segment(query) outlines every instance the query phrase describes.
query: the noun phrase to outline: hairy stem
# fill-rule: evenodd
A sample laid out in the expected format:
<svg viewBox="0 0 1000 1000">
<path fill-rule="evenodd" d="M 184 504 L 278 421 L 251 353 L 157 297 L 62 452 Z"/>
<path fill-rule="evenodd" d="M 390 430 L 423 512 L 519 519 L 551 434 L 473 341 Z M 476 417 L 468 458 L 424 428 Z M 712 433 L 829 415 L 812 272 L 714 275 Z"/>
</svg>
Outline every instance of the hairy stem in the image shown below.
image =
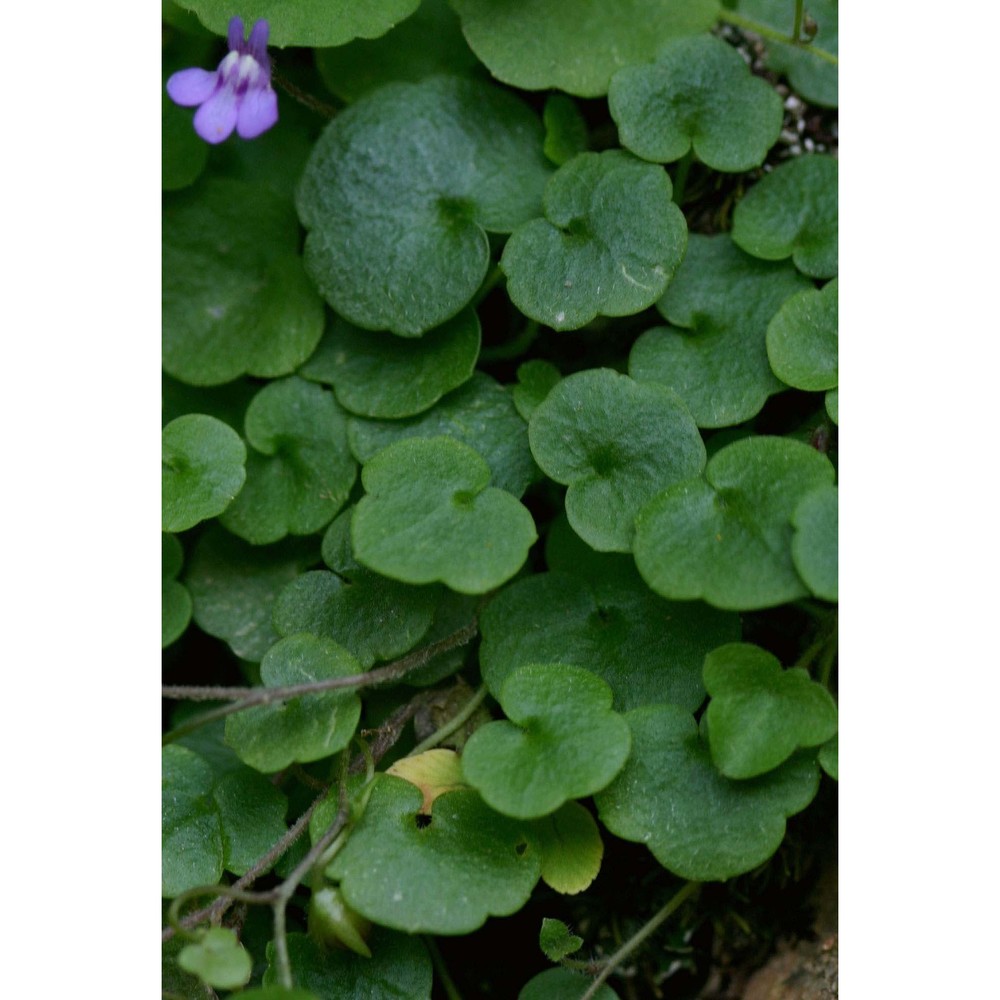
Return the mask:
<svg viewBox="0 0 1000 1000">
<path fill-rule="evenodd" d="M 593 1000 L 600 988 L 625 958 L 635 950 L 661 926 L 701 885 L 697 882 L 687 882 L 639 931 L 625 942 L 608 960 L 604 968 L 579 1000 Z"/>
<path fill-rule="evenodd" d="M 337 115 L 337 109 L 301 89 L 276 70 L 272 64 L 272 80 L 294 99 L 301 104 L 328 120 L 332 120 Z"/>
</svg>

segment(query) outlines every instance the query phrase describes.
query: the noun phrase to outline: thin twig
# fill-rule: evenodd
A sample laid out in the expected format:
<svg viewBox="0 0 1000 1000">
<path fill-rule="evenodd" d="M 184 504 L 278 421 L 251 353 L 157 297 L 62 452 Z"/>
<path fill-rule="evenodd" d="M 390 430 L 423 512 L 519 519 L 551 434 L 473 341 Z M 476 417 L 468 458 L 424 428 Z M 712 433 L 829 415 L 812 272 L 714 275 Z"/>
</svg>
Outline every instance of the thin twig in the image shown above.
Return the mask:
<svg viewBox="0 0 1000 1000">
<path fill-rule="evenodd" d="M 426 739 L 413 748 L 408 756 L 414 756 L 436 746 L 455 732 L 467 721 L 483 702 L 488 693 L 485 683 L 476 692 L 465 704 L 460 712 Z"/>
</svg>

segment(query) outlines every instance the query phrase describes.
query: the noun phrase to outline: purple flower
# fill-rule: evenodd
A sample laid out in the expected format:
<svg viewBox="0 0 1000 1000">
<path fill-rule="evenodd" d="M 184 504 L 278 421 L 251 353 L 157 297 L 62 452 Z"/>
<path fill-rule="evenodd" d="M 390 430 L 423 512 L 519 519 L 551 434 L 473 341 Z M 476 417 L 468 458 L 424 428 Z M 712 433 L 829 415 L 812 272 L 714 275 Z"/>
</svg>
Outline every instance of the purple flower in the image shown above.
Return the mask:
<svg viewBox="0 0 1000 1000">
<path fill-rule="evenodd" d="M 173 74 L 166 83 L 167 95 L 180 106 L 200 106 L 194 117 L 194 127 L 199 136 L 207 142 L 214 144 L 224 141 L 234 130 L 244 139 L 255 138 L 273 126 L 278 120 L 277 97 L 270 84 L 271 69 L 266 50 L 269 28 L 267 20 L 256 20 L 248 40 L 244 40 L 244 27 L 241 18 L 235 17 L 229 22 L 228 35 L 229 51 L 215 72 L 194 68 L 185 69 Z"/>
</svg>

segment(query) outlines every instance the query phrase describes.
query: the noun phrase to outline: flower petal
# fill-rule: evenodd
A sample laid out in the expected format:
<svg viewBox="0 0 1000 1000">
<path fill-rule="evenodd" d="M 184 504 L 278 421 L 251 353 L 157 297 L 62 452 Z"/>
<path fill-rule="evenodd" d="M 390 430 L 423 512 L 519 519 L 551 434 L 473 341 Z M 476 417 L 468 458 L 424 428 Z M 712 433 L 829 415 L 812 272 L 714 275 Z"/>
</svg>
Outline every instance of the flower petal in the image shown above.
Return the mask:
<svg viewBox="0 0 1000 1000">
<path fill-rule="evenodd" d="M 213 145 L 224 141 L 232 132 L 237 122 L 238 102 L 234 89 L 229 85 L 219 88 L 199 109 L 194 116 L 194 128 L 200 137 Z"/>
<path fill-rule="evenodd" d="M 260 19 L 255 22 L 247 43 L 247 51 L 263 66 L 268 66 L 268 60 L 266 52 L 269 29 L 268 20 Z"/>
<path fill-rule="evenodd" d="M 255 138 L 273 126 L 278 120 L 277 95 L 270 87 L 249 89 L 244 96 L 238 110 L 237 131 L 242 138 L 248 139 Z"/>
<path fill-rule="evenodd" d="M 243 47 L 245 37 L 244 32 L 244 26 L 241 18 L 235 15 L 230 21 L 228 27 L 228 46 L 230 51 L 236 51 Z"/>
<path fill-rule="evenodd" d="M 217 73 L 198 68 L 189 68 L 174 73 L 168 80 L 166 85 L 167 93 L 176 104 L 188 107 L 202 104 L 212 96 L 217 84 Z"/>
</svg>

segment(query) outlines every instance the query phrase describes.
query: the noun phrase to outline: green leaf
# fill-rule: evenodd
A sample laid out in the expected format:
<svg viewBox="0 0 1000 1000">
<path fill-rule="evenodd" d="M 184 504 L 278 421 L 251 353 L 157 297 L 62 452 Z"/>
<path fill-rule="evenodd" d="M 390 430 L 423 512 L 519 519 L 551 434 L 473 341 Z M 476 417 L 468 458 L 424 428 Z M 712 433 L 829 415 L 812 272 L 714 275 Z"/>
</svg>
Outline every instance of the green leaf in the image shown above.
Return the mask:
<svg viewBox="0 0 1000 1000">
<path fill-rule="evenodd" d="M 316 285 L 338 314 L 364 328 L 389 330 L 402 336 L 418 336 L 451 318 L 470 302 L 486 275 L 490 257 L 487 231 L 505 233 L 537 214 L 549 168 L 542 154 L 543 129 L 532 111 L 511 94 L 478 81 L 438 75 L 416 84 L 394 83 L 381 87 L 338 115 L 322 133 L 307 166 L 296 198 L 300 217 L 309 232 L 305 244 L 305 264 Z"/>
<path fill-rule="evenodd" d="M 579 667 L 554 664 L 522 666 L 507 676 L 498 699 L 508 719 L 481 726 L 468 741 L 462 755 L 462 770 L 467 782 L 478 790 L 488 805 L 506 815 L 528 819 L 549 815 L 569 800 L 587 796 L 606 786 L 623 766 L 630 748 L 629 730 L 622 717 L 612 710 L 612 690 L 602 679 Z"/>
<path fill-rule="evenodd" d="M 351 448 L 358 461 L 366 464 L 379 450 L 401 439 L 449 436 L 473 448 L 489 465 L 494 486 L 520 497 L 538 474 L 529 446 L 527 424 L 518 411 L 511 392 L 483 372 L 475 372 L 470 380 L 443 398 L 429 411 L 407 420 L 379 421 L 351 418 L 348 427 L 348 437 Z"/>
<path fill-rule="evenodd" d="M 735 246 L 728 235 L 706 236 L 691 234 L 685 259 L 656 308 L 675 326 L 649 329 L 634 343 L 629 359 L 629 374 L 640 382 L 653 382 L 674 390 L 685 402 L 699 427 L 712 428 L 740 423 L 757 414 L 769 396 L 785 388 L 772 372 L 766 352 L 765 336 L 768 322 L 788 297 L 813 285 L 789 263 L 775 263 L 756 260 Z"/>
<path fill-rule="evenodd" d="M 837 389 L 833 389 L 826 394 L 825 401 L 825 407 L 827 412 L 834 424 L 838 424 L 838 409 L 839 397 Z"/>
<path fill-rule="evenodd" d="M 283 637 L 302 631 L 332 639 L 352 653 L 366 669 L 378 660 L 389 660 L 411 650 L 428 632 L 443 594 L 440 587 L 413 587 L 379 575 L 359 565 L 353 557 L 349 535 L 353 507 L 336 517 L 326 533 L 323 544 L 324 559 L 334 572 L 314 571 L 299 576 L 282 590 L 274 604 L 273 619 L 275 630 Z"/>
<path fill-rule="evenodd" d="M 498 695 L 507 676 L 519 666 L 532 663 L 568 662 L 602 676 L 614 692 L 616 708 L 621 711 L 654 701 L 669 700 L 695 711 L 705 696 L 700 672 L 705 654 L 717 645 L 740 638 L 739 618 L 698 603 L 671 603 L 650 592 L 627 557 L 593 554 L 594 573 L 584 575 L 576 550 L 567 562 L 574 567 L 574 574 L 560 571 L 535 575 L 511 584 L 498 594 L 484 610 L 481 619 L 482 642 L 480 656 L 483 678 L 494 695 Z"/>
<path fill-rule="evenodd" d="M 834 480 L 834 469 L 827 458 L 807 445 L 790 439 L 760 436 L 739 440 L 722 448 L 709 461 L 703 476 L 668 488 L 645 506 L 637 518 L 634 554 L 639 572 L 654 591 L 673 600 L 703 599 L 720 608 L 747 610 L 770 607 L 807 595 L 793 564 L 791 550 L 792 531 L 791 516 L 802 496 Z"/>
<path fill-rule="evenodd" d="M 161 165 L 162 187 L 164 191 L 178 190 L 190 186 L 202 174 L 208 158 L 208 146 L 193 130 L 190 112 L 174 104 L 163 89 L 162 96 L 161 150 L 162 156 Z"/>
<path fill-rule="evenodd" d="M 515 230 L 502 253 L 501 266 L 508 278 L 507 289 L 513 303 L 526 315 L 557 330 L 578 329 L 599 316 L 627 316 L 648 307 L 661 296 L 684 255 L 688 230 L 682 213 L 672 199 L 671 182 L 663 169 L 643 162 L 622 151 L 612 150 L 601 153 L 581 153 L 558 170 L 546 187 L 544 197 L 545 218 L 536 218 Z"/>
<path fill-rule="evenodd" d="M 297 988 L 288 988 L 278 985 L 271 985 L 263 988 L 241 991 L 238 995 L 241 1000 L 322 1000 L 319 996 L 309 990 Z"/>
<path fill-rule="evenodd" d="M 737 779 L 752 778 L 770 771 L 782 764 L 799 748 L 819 746 L 837 731 L 837 711 L 835 703 L 826 688 L 811 680 L 805 669 L 795 668 L 785 671 L 776 657 L 759 647 L 744 643 L 733 643 L 714 650 L 706 657 L 703 677 L 711 699 L 706 711 L 710 752 L 716 767 L 727 777 Z"/>
<path fill-rule="evenodd" d="M 819 28 L 809 45 L 793 45 L 765 39 L 768 68 L 786 76 L 796 92 L 811 103 L 828 107 L 836 107 L 838 99 L 838 66 L 814 54 L 817 48 L 836 56 L 838 52 L 838 0 L 810 0 L 806 9 Z M 784 33 L 790 33 L 792 25 L 791 11 L 787 0 L 739 0 L 737 10 L 746 17 Z"/>
<path fill-rule="evenodd" d="M 466 382 L 472 377 L 480 347 L 480 324 L 475 312 L 469 309 L 419 339 L 405 340 L 386 332 L 364 331 L 337 317 L 313 357 L 298 372 L 311 380 L 332 384 L 340 405 L 352 413 L 369 418 L 398 419 L 419 414 L 433 406 L 442 396 Z"/>
<path fill-rule="evenodd" d="M 238 434 L 223 422 L 202 414 L 191 414 L 178 418 L 167 425 L 162 433 L 162 527 L 164 531 L 183 531 L 224 511 L 241 489 L 245 480 L 246 448 Z"/>
<path fill-rule="evenodd" d="M 324 1000 L 424 1000 L 430 1000 L 433 980 L 433 967 L 423 942 L 418 938 L 376 926 L 368 941 L 373 956 L 367 959 L 350 951 L 337 949 L 323 949 L 306 935 L 292 932 L 286 937 L 289 957 L 296 981 Z M 274 984 L 278 978 L 273 941 L 267 944 L 268 966 L 262 978 L 265 985 Z"/>
<path fill-rule="evenodd" d="M 535 821 L 532 826 L 532 832 L 541 854 L 541 878 L 549 887 L 562 894 L 574 895 L 588 888 L 599 873 L 604 851 L 598 826 L 590 812 L 578 802 L 567 802 L 552 814 Z"/>
<path fill-rule="evenodd" d="M 766 81 L 752 75 L 738 51 L 720 39 L 708 34 L 676 39 L 663 46 L 652 64 L 625 67 L 612 77 L 608 98 L 611 114 L 618 127 L 621 144 L 643 159 L 664 163 L 676 161 L 692 150 L 699 160 L 716 170 L 739 173 L 760 166 L 780 135 L 783 113 L 782 99 Z"/>
<path fill-rule="evenodd" d="M 417 82 L 436 73 L 471 74 L 478 62 L 463 38 L 458 19 L 445 0 L 423 0 L 417 10 L 382 37 L 372 40 L 360 39 L 335 49 L 318 49 L 315 54 L 317 68 L 329 90 L 349 104 L 389 81 Z"/>
<path fill-rule="evenodd" d="M 583 944 L 583 939 L 571 933 L 568 926 L 561 921 L 550 918 L 543 918 L 539 938 L 539 946 L 548 959 L 553 962 L 557 962 L 579 950 Z"/>
<path fill-rule="evenodd" d="M 790 257 L 801 272 L 815 278 L 831 278 L 837 274 L 838 230 L 838 161 L 832 157 L 818 154 L 801 156 L 786 161 L 761 179 L 736 206 L 733 216 L 732 239 L 743 249 L 754 256 L 767 260 L 780 260 Z"/>
<path fill-rule="evenodd" d="M 172 534 L 163 533 L 161 565 L 162 575 L 162 611 L 161 618 L 162 644 L 164 648 L 174 642 L 184 633 L 191 618 L 192 608 L 191 596 L 186 587 L 175 579 L 179 573 L 183 562 L 183 549 L 179 540 Z"/>
<path fill-rule="evenodd" d="M 784 382 L 798 389 L 813 391 L 835 388 L 838 383 L 838 282 L 835 278 L 820 290 L 812 289 L 796 294 L 786 301 L 770 322 L 767 332 L 767 350 L 772 370 Z"/>
<path fill-rule="evenodd" d="M 367 493 L 354 509 L 351 538 L 357 560 L 377 573 L 408 583 L 420 584 L 440 581 L 460 593 L 485 593 L 509 579 L 522 566 L 537 536 L 530 513 L 508 492 L 489 486 L 491 470 L 475 450 L 449 437 L 401 440 L 379 451 L 363 468 L 362 479 Z"/>
<path fill-rule="evenodd" d="M 250 955 L 239 942 L 233 930 L 223 927 L 213 927 L 206 930 L 198 942 L 187 945 L 179 954 L 177 961 L 181 968 L 198 976 L 204 983 L 217 988 L 228 990 L 235 989 L 249 982 L 253 963 Z"/>
<path fill-rule="evenodd" d="M 818 757 L 818 762 L 826 773 L 835 780 L 838 780 L 838 746 L 839 734 L 835 734 L 820 750 Z"/>
<path fill-rule="evenodd" d="M 350 906 L 374 922 L 410 933 L 466 934 L 480 927 L 489 916 L 506 916 L 524 906 L 540 874 L 539 852 L 528 839 L 528 827 L 491 811 L 473 790 L 456 790 L 437 798 L 429 825 L 416 821 L 422 802 L 422 792 L 401 778 L 379 775 L 362 819 L 331 866 L 332 877 L 341 879 L 341 889 Z"/>
<path fill-rule="evenodd" d="M 242 427 L 247 406 L 260 387 L 259 383 L 244 378 L 216 387 L 193 387 L 174 379 L 163 373 L 161 380 L 162 422 L 164 426 L 180 416 L 195 413 L 207 414 L 221 421 L 238 432 Z"/>
<path fill-rule="evenodd" d="M 298 251 L 299 229 L 289 203 L 265 188 L 232 180 L 210 179 L 195 190 L 182 192 L 167 201 L 163 218 L 163 367 L 170 375 L 193 385 L 215 385 L 231 381 L 244 374 L 272 378 L 290 373 L 312 353 L 323 331 L 323 304 L 306 277 Z"/>
<path fill-rule="evenodd" d="M 275 703 L 253 707 L 227 717 L 224 737 L 240 758 L 252 767 L 266 773 L 277 771 L 296 761 L 303 763 L 327 757 L 344 748 L 353 736 L 360 714 L 360 700 L 355 690 L 342 689 L 296 697 Z M 333 641 L 303 634 L 281 639 L 264 656 L 260 669 L 262 682 L 267 687 L 281 687 L 359 674 L 363 669 L 356 659 Z"/>
<path fill-rule="evenodd" d="M 546 100 L 543 112 L 543 123 L 546 132 L 543 150 L 547 158 L 557 166 L 561 166 L 579 153 L 587 149 L 588 139 L 586 122 L 573 100 L 565 95 L 556 93 L 550 95 Z"/>
<path fill-rule="evenodd" d="M 578 972 L 564 968 L 552 968 L 534 976 L 522 989 L 518 995 L 518 1000 L 579 1000 L 594 980 Z M 620 1000 L 619 995 L 609 986 L 603 984 L 594 995 L 594 1000 Z"/>
<path fill-rule="evenodd" d="M 188 943 L 176 935 L 162 944 L 161 953 L 161 986 L 163 995 L 181 997 L 185 1000 L 216 1000 L 217 994 L 197 977 L 181 969 L 177 963 L 177 956 Z"/>
<path fill-rule="evenodd" d="M 534 411 L 545 399 L 562 377 L 558 367 L 542 359 L 532 359 L 520 365 L 516 373 L 518 382 L 512 389 L 512 398 L 518 412 L 525 421 L 529 421 Z"/>
<path fill-rule="evenodd" d="M 717 0 L 619 0 L 613 5 L 601 0 L 480 0 L 450 0 L 461 19 L 463 31 L 471 48 L 499 80 L 526 90 L 560 89 L 582 97 L 598 97 L 606 94 L 611 76 L 621 67 L 650 60 L 662 44 L 671 38 L 698 33 L 712 27 L 718 10 Z"/>
<path fill-rule="evenodd" d="M 568 485 L 565 503 L 570 526 L 592 547 L 601 551 L 630 552 L 636 514 L 648 500 L 666 487 L 701 473 L 706 461 L 704 444 L 690 413 L 675 393 L 656 385 L 641 383 L 609 369 L 592 369 L 565 377 L 534 411 L 528 431 L 531 450 L 542 471 L 557 482 Z"/>
<path fill-rule="evenodd" d="M 820 775 L 814 759 L 799 755 L 765 776 L 740 782 L 725 778 L 716 770 L 691 715 L 674 705 L 649 705 L 626 715 L 633 733 L 633 753 L 620 776 L 596 799 L 601 820 L 612 833 L 627 840 L 645 843 L 663 866 L 682 878 L 703 881 L 722 881 L 756 868 L 776 851 L 784 836 L 787 817 L 801 811 L 814 799 Z"/>
<path fill-rule="evenodd" d="M 253 399 L 246 412 L 245 433 L 252 448 L 247 461 L 247 481 L 237 500 L 228 508 L 220 521 L 226 528 L 255 545 L 274 543 L 289 534 L 306 535 L 322 529 L 344 505 L 356 478 L 357 467 L 347 443 L 346 417 L 329 391 L 295 376 L 267 384 Z"/>
<path fill-rule="evenodd" d="M 824 486 L 804 496 L 794 510 L 791 520 L 795 530 L 792 540 L 792 558 L 799 575 L 815 596 L 835 603 L 838 599 L 838 489 L 834 486 Z"/>
<path fill-rule="evenodd" d="M 283 0 L 242 0 L 239 10 L 247 30 L 257 19 L 266 19 L 270 27 L 269 43 L 274 47 L 299 46 L 307 47 L 338 46 L 358 37 L 374 38 L 384 34 L 397 22 L 409 16 L 417 7 L 419 0 L 380 0 L 376 3 L 359 3 L 354 0 L 295 0 L 294 4 Z M 177 0 L 183 8 L 195 11 L 203 23 L 218 34 L 225 36 L 234 10 L 230 0 Z"/>
<path fill-rule="evenodd" d="M 223 848 L 220 818 L 212 794 L 214 776 L 211 767 L 193 751 L 174 745 L 167 745 L 162 752 L 162 894 L 166 897 L 173 897 L 188 889 L 217 882 L 223 872 Z"/>
<path fill-rule="evenodd" d="M 195 623 L 206 633 L 226 641 L 237 657 L 257 663 L 279 637 L 271 625 L 273 603 L 280 590 L 306 567 L 317 560 L 314 541 L 291 539 L 269 547 L 253 547 L 218 527 L 210 527 L 199 539 L 194 548 L 185 581 L 192 596 Z"/>
</svg>

